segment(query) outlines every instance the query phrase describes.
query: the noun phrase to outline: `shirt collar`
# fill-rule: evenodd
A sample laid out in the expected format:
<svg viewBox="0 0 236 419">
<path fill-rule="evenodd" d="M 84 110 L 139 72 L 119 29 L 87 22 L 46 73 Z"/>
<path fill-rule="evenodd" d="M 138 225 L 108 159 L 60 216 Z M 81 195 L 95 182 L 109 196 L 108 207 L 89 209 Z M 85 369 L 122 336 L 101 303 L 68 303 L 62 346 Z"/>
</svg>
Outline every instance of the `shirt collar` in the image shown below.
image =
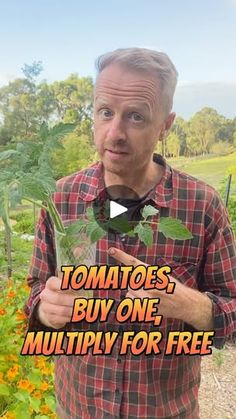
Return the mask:
<svg viewBox="0 0 236 419">
<path fill-rule="evenodd" d="M 170 167 L 162 156 L 158 154 L 154 153 L 153 156 L 153 160 L 164 167 L 164 173 L 162 178 L 160 182 L 153 188 L 149 192 L 146 197 L 145 202 L 152 201 L 157 205 L 161 207 L 169 207 L 173 199 L 172 172 Z M 103 165 L 101 161 L 97 161 L 97 162 L 93 164 L 87 169 L 83 173 L 81 181 L 81 187 L 79 193 L 80 198 L 84 200 L 89 202 L 94 200 L 105 190 L 105 185 L 103 173 Z"/>
</svg>

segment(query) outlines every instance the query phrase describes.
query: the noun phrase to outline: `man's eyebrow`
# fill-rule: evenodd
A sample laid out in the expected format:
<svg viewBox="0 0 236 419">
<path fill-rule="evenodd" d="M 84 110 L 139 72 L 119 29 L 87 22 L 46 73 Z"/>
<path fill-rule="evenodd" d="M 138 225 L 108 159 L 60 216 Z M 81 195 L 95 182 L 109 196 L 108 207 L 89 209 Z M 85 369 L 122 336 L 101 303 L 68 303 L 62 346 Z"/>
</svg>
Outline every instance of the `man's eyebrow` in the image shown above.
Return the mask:
<svg viewBox="0 0 236 419">
<path fill-rule="evenodd" d="M 95 97 L 95 100 L 96 104 L 101 105 L 103 105 L 108 106 L 108 102 L 104 100 L 99 98 L 100 97 Z"/>
<path fill-rule="evenodd" d="M 140 102 L 138 103 L 128 104 L 127 107 L 133 110 L 141 111 L 145 110 L 143 108 L 148 111 L 150 110 L 150 109 L 149 105 L 145 102 Z M 98 97 L 96 97 L 95 100 L 96 105 L 109 107 L 111 105 L 108 102 L 108 101 L 101 99 Z"/>
<path fill-rule="evenodd" d="M 128 105 L 127 107 L 131 109 L 139 110 L 140 111 L 145 110 L 142 108 L 144 108 L 149 111 L 150 109 L 150 108 L 146 102 L 138 102 L 140 103 L 132 104 Z"/>
</svg>

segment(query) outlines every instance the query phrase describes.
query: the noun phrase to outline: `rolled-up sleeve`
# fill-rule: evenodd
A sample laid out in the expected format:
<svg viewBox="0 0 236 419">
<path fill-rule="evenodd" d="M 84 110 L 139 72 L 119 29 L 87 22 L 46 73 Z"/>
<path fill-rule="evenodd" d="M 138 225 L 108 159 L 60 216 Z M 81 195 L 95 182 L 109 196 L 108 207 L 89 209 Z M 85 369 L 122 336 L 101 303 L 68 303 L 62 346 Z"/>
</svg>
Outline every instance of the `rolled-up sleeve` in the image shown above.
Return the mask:
<svg viewBox="0 0 236 419">
<path fill-rule="evenodd" d="M 214 342 L 215 347 L 222 348 L 227 340 L 236 330 L 236 245 L 234 235 L 229 221 L 227 212 L 220 198 L 216 194 L 209 208 L 205 218 L 206 226 L 206 241 L 207 245 L 205 250 L 201 281 L 201 291 L 207 291 L 207 295 L 212 299 L 213 304 L 214 326 L 215 335 Z"/>
</svg>

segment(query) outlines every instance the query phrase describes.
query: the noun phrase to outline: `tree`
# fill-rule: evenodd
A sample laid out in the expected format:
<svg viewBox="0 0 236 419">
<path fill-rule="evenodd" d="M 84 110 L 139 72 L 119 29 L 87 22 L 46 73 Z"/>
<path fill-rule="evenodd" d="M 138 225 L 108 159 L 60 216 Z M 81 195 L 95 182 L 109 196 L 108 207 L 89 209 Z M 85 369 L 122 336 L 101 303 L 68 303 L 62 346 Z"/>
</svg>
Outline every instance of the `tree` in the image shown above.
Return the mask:
<svg viewBox="0 0 236 419">
<path fill-rule="evenodd" d="M 86 167 L 93 162 L 96 158 L 95 151 L 95 147 L 90 142 L 90 138 L 85 134 L 81 134 L 79 129 L 76 129 L 74 132 L 66 136 L 62 141 L 63 148 L 56 151 L 53 155 L 53 163 L 55 176 L 57 179 L 75 172 L 80 170 Z"/>
<path fill-rule="evenodd" d="M 170 132 L 170 133 L 167 138 L 166 143 L 166 157 L 179 157 L 180 153 L 180 140 L 178 136 L 175 132 Z"/>
<path fill-rule="evenodd" d="M 205 154 L 209 153 L 211 146 L 216 140 L 218 131 L 221 125 L 221 118 L 215 110 L 211 108 L 207 107 L 196 113 L 190 120 L 188 128 L 187 140 L 186 138 L 188 148 L 190 153 L 192 146 L 194 150 L 197 151 L 197 144 L 198 146 L 198 150 L 197 154 Z"/>
</svg>

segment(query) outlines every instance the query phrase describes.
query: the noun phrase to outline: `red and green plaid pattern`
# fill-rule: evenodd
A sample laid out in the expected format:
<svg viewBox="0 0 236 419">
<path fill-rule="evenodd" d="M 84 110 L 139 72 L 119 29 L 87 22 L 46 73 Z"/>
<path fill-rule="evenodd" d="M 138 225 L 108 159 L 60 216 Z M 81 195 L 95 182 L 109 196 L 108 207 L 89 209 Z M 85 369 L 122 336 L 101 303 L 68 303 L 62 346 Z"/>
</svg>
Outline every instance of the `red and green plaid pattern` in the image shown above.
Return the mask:
<svg viewBox="0 0 236 419">
<path fill-rule="evenodd" d="M 119 337 L 111 354 L 94 356 L 90 353 L 82 356 L 59 356 L 55 357 L 56 367 L 56 394 L 59 402 L 69 418 L 127 418 L 131 419 L 144 418 L 199 418 L 197 397 L 200 380 L 200 356 L 177 356 L 163 355 L 168 331 L 194 330 L 190 325 L 172 318 L 164 319 L 158 330 L 162 331 L 163 337 L 160 346 L 162 353 L 158 355 L 145 355 L 135 356 L 130 353 L 120 356 L 119 349 L 123 330 L 155 330 L 155 326 L 143 323 L 118 325 L 115 318 L 115 308 L 126 292 L 117 290 L 96 290 L 95 297 L 103 298 L 114 298 L 116 303 L 107 323 L 88 324 L 84 322 L 73 326 L 82 331 L 89 330 L 119 331 Z M 236 251 L 234 238 L 224 206 L 213 188 L 194 178 L 169 167 L 159 155 L 153 154 L 154 161 L 165 166 L 165 173 L 161 182 L 148 193 L 141 205 L 152 204 L 160 211 L 160 216 L 170 216 L 179 218 L 192 231 L 193 239 L 184 241 L 167 239 L 158 231 L 154 231 L 154 245 L 148 248 L 136 238 L 125 238 L 111 231 L 97 243 L 96 260 L 98 265 L 114 265 L 114 259 L 108 255 L 108 248 L 114 245 L 150 265 L 170 265 L 173 270 L 172 275 L 188 286 L 203 291 L 208 291 L 213 300 L 214 314 L 215 346 L 220 348 L 236 328 Z M 84 170 L 62 179 L 58 183 L 58 192 L 53 196 L 58 209 L 64 219 L 76 219 L 85 212 L 105 186 L 103 178 L 103 167 L 100 161 Z M 38 322 L 35 314 L 39 296 L 48 278 L 55 274 L 55 250 L 52 225 L 46 212 L 42 210 L 39 219 L 28 284 L 33 288 L 25 309 L 30 320 L 30 330 L 49 330 Z M 72 329 L 72 325 L 68 325 L 68 329 Z"/>
</svg>

